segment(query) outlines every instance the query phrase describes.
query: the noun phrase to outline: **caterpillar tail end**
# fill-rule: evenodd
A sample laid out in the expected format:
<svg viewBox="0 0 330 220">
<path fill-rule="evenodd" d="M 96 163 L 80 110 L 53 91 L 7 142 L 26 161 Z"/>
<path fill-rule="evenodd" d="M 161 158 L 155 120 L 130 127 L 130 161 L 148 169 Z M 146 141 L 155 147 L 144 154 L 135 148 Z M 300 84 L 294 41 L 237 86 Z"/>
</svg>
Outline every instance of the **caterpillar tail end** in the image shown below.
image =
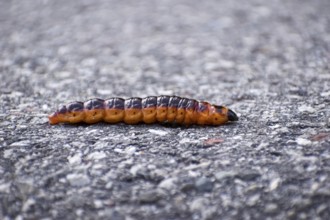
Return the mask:
<svg viewBox="0 0 330 220">
<path fill-rule="evenodd" d="M 235 112 L 230 109 L 228 109 L 227 116 L 229 121 L 238 121 L 238 117 Z"/>
<path fill-rule="evenodd" d="M 58 117 L 56 113 L 54 113 L 48 116 L 49 122 L 50 125 L 54 125 L 59 123 L 59 121 Z"/>
</svg>

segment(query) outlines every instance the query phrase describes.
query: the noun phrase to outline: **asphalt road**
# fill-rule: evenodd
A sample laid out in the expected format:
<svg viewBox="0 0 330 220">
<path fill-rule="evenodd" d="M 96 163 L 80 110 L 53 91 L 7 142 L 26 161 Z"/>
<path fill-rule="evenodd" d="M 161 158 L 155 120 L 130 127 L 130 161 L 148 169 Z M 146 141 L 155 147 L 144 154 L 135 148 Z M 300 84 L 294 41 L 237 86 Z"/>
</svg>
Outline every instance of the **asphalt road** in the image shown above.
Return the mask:
<svg viewBox="0 0 330 220">
<path fill-rule="evenodd" d="M 0 7 L 0 219 L 105 219 L 122 220 L 157 219 L 161 220 L 176 219 L 329 219 L 330 211 L 330 1 L 326 0 L 222 1 L 175 0 L 109 1 L 38 0 L 8 1 L 2 0 Z M 63 103 L 94 98 L 145 96 L 162 94 L 182 96 L 228 106 L 240 116 L 239 122 L 217 127 L 175 127 L 156 124 L 129 126 L 124 124 L 68 125 L 49 126 L 47 116 Z"/>
</svg>

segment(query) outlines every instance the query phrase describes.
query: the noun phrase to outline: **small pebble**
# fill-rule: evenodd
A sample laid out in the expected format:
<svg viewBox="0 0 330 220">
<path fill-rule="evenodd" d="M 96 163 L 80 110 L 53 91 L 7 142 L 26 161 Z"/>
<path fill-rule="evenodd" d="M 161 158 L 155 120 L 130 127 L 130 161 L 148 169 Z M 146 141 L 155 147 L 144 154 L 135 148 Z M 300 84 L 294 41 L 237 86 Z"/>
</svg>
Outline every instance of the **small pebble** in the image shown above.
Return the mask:
<svg viewBox="0 0 330 220">
<path fill-rule="evenodd" d="M 270 203 L 266 205 L 265 208 L 265 212 L 268 213 L 275 213 L 277 211 L 278 207 L 278 205 L 274 203 Z"/>
<path fill-rule="evenodd" d="M 169 190 L 176 187 L 176 184 L 177 178 L 170 178 L 166 179 L 160 182 L 158 186 L 160 188 L 166 189 Z"/>
<path fill-rule="evenodd" d="M 252 181 L 258 178 L 259 176 L 260 178 L 260 173 L 253 171 L 247 171 L 245 172 L 241 172 L 236 176 L 240 179 L 246 181 Z"/>
<path fill-rule="evenodd" d="M 277 189 L 277 188 L 281 182 L 281 179 L 279 178 L 278 178 L 271 180 L 271 181 L 269 185 L 269 190 L 272 191 L 276 189 Z"/>
<path fill-rule="evenodd" d="M 232 178 L 236 176 L 237 174 L 237 172 L 235 171 L 220 171 L 218 172 L 214 174 L 216 175 L 214 175 L 217 180 L 220 180 L 228 178 Z"/>
<path fill-rule="evenodd" d="M 87 156 L 86 158 L 90 160 L 99 160 L 105 158 L 106 158 L 107 155 L 106 154 L 104 151 L 95 151 L 97 152 L 93 152 L 88 155 Z"/>
<path fill-rule="evenodd" d="M 98 209 L 103 207 L 103 202 L 100 200 L 94 200 L 94 207 Z"/>
<path fill-rule="evenodd" d="M 191 211 L 199 211 L 204 209 L 207 204 L 207 199 L 205 198 L 197 198 L 193 200 L 190 204 L 190 206 L 189 206 Z"/>
<path fill-rule="evenodd" d="M 90 183 L 90 180 L 88 176 L 83 174 L 68 174 L 66 178 L 67 178 L 67 179 L 73 187 L 74 186 L 84 186 Z"/>
<path fill-rule="evenodd" d="M 130 155 L 134 154 L 136 152 L 137 148 L 134 146 L 130 146 L 126 148 L 125 149 L 125 153 L 129 154 Z"/>
<path fill-rule="evenodd" d="M 255 206 L 258 202 L 260 199 L 260 195 L 258 194 L 254 194 L 256 195 L 253 195 L 249 197 L 248 196 L 247 202 L 246 200 L 247 205 L 251 206 Z"/>
<path fill-rule="evenodd" d="M 6 149 L 5 151 L 4 149 L 3 157 L 6 158 L 11 158 L 11 157 L 13 153 L 13 149 Z"/>
<path fill-rule="evenodd" d="M 133 176 L 137 176 L 137 174 L 138 174 L 140 170 L 144 169 L 146 167 L 142 164 L 137 164 L 135 165 L 130 168 L 130 172 Z"/>
<path fill-rule="evenodd" d="M 159 193 L 157 191 L 153 190 L 150 191 L 144 192 L 143 192 L 138 196 L 138 200 L 143 203 L 152 203 L 157 201 L 161 198 Z"/>
<path fill-rule="evenodd" d="M 148 131 L 153 134 L 159 135 L 160 136 L 164 136 L 168 134 L 168 132 L 163 130 L 149 129 Z"/>
<path fill-rule="evenodd" d="M 198 191 L 203 192 L 211 192 L 213 188 L 213 182 L 208 178 L 202 177 L 198 179 L 197 179 L 195 183 L 195 186 Z"/>
<path fill-rule="evenodd" d="M 16 142 L 15 142 L 9 145 L 12 147 L 25 147 L 31 145 L 31 142 L 28 140 L 24 140 Z"/>
<path fill-rule="evenodd" d="M 307 146 L 312 144 L 312 141 L 309 140 L 304 138 L 297 138 L 296 141 L 298 145 Z"/>
<path fill-rule="evenodd" d="M 10 191 L 10 185 L 12 184 L 8 183 L 2 183 L 4 184 L 0 184 L 0 192 L 3 193 L 9 193 Z"/>
<path fill-rule="evenodd" d="M 30 198 L 24 202 L 22 209 L 22 211 L 27 212 L 31 207 L 32 206 L 37 202 L 33 199 L 31 198 Z"/>
<path fill-rule="evenodd" d="M 68 158 L 67 158 L 70 164 L 79 164 L 81 163 L 82 155 L 79 153 L 76 154 L 72 156 L 68 156 Z"/>
<path fill-rule="evenodd" d="M 310 106 L 304 105 L 303 105 L 299 107 L 298 110 L 298 111 L 303 113 L 304 112 L 311 113 L 315 113 L 316 111 L 316 109 Z"/>
</svg>

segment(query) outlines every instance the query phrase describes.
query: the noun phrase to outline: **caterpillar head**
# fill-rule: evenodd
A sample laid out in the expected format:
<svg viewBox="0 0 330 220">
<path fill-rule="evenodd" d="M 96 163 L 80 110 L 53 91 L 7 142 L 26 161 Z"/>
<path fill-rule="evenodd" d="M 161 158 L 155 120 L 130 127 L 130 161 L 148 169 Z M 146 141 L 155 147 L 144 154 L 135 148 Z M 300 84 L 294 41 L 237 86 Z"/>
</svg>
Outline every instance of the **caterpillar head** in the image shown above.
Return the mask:
<svg viewBox="0 0 330 220">
<path fill-rule="evenodd" d="M 238 117 L 235 112 L 234 112 L 230 109 L 223 106 L 218 106 L 214 105 L 213 107 L 214 107 L 213 111 L 209 112 L 211 113 L 211 119 L 212 125 L 218 125 L 223 124 L 229 121 L 238 121 Z"/>
<path fill-rule="evenodd" d="M 238 117 L 235 112 L 230 109 L 227 109 L 227 116 L 229 121 L 238 121 Z"/>
</svg>

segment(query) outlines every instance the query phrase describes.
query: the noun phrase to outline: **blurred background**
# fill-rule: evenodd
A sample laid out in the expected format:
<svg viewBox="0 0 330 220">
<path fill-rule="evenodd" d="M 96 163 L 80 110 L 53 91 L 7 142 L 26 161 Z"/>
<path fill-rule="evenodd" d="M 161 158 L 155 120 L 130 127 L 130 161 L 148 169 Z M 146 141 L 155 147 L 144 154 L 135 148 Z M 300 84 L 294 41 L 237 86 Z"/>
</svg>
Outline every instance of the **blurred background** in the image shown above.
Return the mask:
<svg viewBox="0 0 330 220">
<path fill-rule="evenodd" d="M 308 1 L 295 0 L 291 1 L 274 0 L 270 1 L 217 1 L 165 0 L 157 1 L 147 0 L 139 1 L 129 0 L 121 1 L 93 0 L 76 1 L 64 0 L 52 1 L 48 0 L 18 1 L 13 0 L 0 2 L 0 57 L 1 93 L 15 92 L 10 88 L 17 88 L 16 92 L 26 95 L 44 97 L 50 102 L 46 104 L 97 97 L 104 98 L 114 96 L 142 96 L 163 94 L 184 96 L 228 104 L 232 104 L 235 100 L 260 98 L 268 94 L 273 95 L 288 94 L 292 89 L 299 93 L 320 92 L 329 88 L 329 84 L 320 84 L 317 89 L 312 87 L 313 77 L 329 78 L 329 47 L 330 43 L 329 24 L 329 1 L 324 0 Z M 305 88 L 294 85 L 296 81 L 304 81 Z"/>
<path fill-rule="evenodd" d="M 312 94 L 329 96 L 329 47 L 330 43 L 329 4 L 328 0 L 304 1 L 298 0 L 288 1 L 274 0 L 265 2 L 260 0 L 242 1 L 211 0 L 202 2 L 186 0 L 178 1 L 173 0 L 113 1 L 99 0 L 69 1 L 65 0 L 51 1 L 47 0 L 19 1 L 12 0 L 0 2 L 0 69 L 1 75 L 0 92 L 18 97 L 33 97 L 41 102 L 37 104 L 30 99 L 17 99 L 16 105 L 27 106 L 33 111 L 48 112 L 64 102 L 89 99 L 95 97 L 104 98 L 116 96 L 123 97 L 157 95 L 176 95 L 209 101 L 213 103 L 229 105 L 235 108 L 245 109 L 250 108 L 249 100 L 265 102 L 277 102 L 278 107 L 290 102 L 293 97 L 306 97 Z M 263 109 L 270 107 L 264 104 Z"/>
</svg>

